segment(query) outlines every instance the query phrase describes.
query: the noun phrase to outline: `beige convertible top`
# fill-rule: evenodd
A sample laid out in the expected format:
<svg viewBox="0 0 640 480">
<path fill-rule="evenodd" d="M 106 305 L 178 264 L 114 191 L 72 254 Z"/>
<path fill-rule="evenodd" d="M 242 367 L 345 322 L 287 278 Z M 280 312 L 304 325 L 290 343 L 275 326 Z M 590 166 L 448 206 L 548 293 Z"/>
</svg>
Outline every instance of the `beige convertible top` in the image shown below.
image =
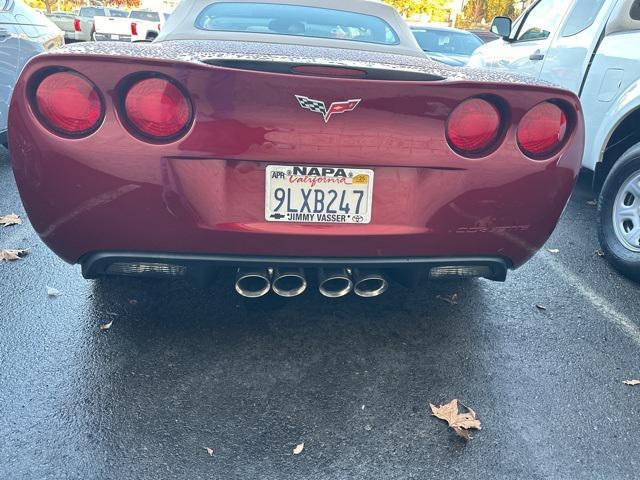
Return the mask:
<svg viewBox="0 0 640 480">
<path fill-rule="evenodd" d="M 223 40 L 270 43 L 335 48 L 341 48 L 424 57 L 424 53 L 416 41 L 409 27 L 394 8 L 378 0 L 182 0 L 165 25 L 156 42 L 171 40 Z M 377 17 L 385 21 L 397 33 L 399 44 L 389 45 L 340 39 L 322 38 L 266 33 L 254 33 L 204 30 L 195 27 L 196 19 L 205 8 L 216 3 L 260 3 L 304 6 L 358 13 Z"/>
</svg>

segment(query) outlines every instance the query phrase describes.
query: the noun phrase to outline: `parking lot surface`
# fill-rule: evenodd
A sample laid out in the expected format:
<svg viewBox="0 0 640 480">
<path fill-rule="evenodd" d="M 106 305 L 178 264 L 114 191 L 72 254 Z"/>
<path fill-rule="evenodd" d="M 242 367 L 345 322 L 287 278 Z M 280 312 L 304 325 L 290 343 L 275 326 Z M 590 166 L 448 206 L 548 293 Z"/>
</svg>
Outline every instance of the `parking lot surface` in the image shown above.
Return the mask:
<svg viewBox="0 0 640 480">
<path fill-rule="evenodd" d="M 314 291 L 286 302 L 273 299 L 253 304 L 238 298 L 226 279 L 207 289 L 173 282 L 128 279 L 82 280 L 78 267 L 66 265 L 47 250 L 28 223 L 14 183 L 7 153 L 0 155 L 0 213 L 19 213 L 26 224 L 0 229 L 0 248 L 27 248 L 30 253 L 24 260 L 0 265 L 0 479 L 86 478 L 283 479 L 406 479 L 411 478 L 522 479 L 526 478 L 611 479 L 639 478 L 640 387 L 625 386 L 622 381 L 640 377 L 640 288 L 616 274 L 597 253 L 595 213 L 586 179 L 582 181 L 546 249 L 502 284 L 485 281 L 426 283 L 412 291 L 396 285 L 385 295 L 372 301 L 351 297 L 331 302 Z M 476 411 L 483 426 L 467 444 L 429 413 L 429 403 L 442 404 L 456 398 Z M 292 449 L 304 441 L 304 452 L 294 457 Z M 47 287 L 60 291 L 61 297 L 47 296 Z M 113 321 L 110 330 L 100 331 L 100 325 Z M 444 300 L 457 293 L 457 305 Z"/>
</svg>

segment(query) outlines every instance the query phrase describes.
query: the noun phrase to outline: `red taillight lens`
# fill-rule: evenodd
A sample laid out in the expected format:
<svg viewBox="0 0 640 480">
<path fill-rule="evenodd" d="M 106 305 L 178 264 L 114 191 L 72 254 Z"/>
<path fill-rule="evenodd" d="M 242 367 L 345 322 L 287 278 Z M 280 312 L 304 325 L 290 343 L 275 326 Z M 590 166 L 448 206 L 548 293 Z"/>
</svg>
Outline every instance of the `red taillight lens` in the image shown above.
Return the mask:
<svg viewBox="0 0 640 480">
<path fill-rule="evenodd" d="M 124 105 L 126 116 L 131 125 L 140 133 L 153 139 L 162 140 L 168 140 L 176 137 L 187 129 L 191 119 L 192 113 L 191 104 L 183 91 L 170 81 L 163 78 L 148 78 L 138 81 L 132 85 L 126 94 Z"/>
<path fill-rule="evenodd" d="M 473 98 L 462 103 L 451 113 L 447 122 L 447 139 L 454 150 L 463 155 L 476 155 L 484 152 L 494 145 L 500 134 L 501 126 L 501 118 L 499 110 L 491 102 L 477 98 Z"/>
<path fill-rule="evenodd" d="M 51 73 L 43 79 L 35 90 L 35 106 L 45 125 L 58 132 L 69 135 L 77 136 L 90 133 L 97 127 L 103 114 L 104 106 L 101 98 L 95 86 L 82 76 L 70 71 Z"/>
<path fill-rule="evenodd" d="M 75 20 L 74 18 L 74 29 L 76 32 L 80 32 L 81 31 L 80 20 L 76 18 Z"/>
<path fill-rule="evenodd" d="M 547 158 L 557 152 L 563 144 L 568 132 L 568 119 L 564 110 L 554 103 L 546 102 L 538 105 L 528 112 L 521 121 L 519 126 L 517 135 L 518 143 L 522 151 L 528 156 L 535 159 Z"/>
<path fill-rule="evenodd" d="M 136 35 L 138 35 L 137 28 L 137 24 L 134 22 L 132 22 L 131 25 L 131 34 L 135 36 Z"/>
</svg>

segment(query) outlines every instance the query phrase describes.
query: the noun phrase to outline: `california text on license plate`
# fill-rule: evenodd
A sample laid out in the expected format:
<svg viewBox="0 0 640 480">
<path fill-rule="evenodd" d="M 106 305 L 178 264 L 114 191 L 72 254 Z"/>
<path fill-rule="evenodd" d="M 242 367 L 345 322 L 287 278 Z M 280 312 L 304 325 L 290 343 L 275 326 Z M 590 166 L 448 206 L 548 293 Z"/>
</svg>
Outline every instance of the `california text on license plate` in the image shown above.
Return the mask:
<svg viewBox="0 0 640 480">
<path fill-rule="evenodd" d="M 368 224 L 371 220 L 371 212 L 374 174 L 373 170 L 335 167 L 291 166 L 271 166 L 266 167 L 265 217 L 267 221 L 279 222 L 356 224 Z"/>
</svg>

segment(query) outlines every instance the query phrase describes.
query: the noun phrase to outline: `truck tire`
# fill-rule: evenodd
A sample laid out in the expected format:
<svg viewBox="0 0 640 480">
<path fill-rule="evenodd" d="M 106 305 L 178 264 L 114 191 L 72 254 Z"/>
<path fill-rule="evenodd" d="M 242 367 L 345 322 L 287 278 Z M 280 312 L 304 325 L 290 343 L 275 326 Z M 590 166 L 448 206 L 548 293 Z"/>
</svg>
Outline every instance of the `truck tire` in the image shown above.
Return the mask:
<svg viewBox="0 0 640 480">
<path fill-rule="evenodd" d="M 613 266 L 626 276 L 640 282 L 640 144 L 637 144 L 620 157 L 608 175 L 600 194 L 598 205 L 598 231 L 600 243 L 606 257 Z"/>
</svg>

